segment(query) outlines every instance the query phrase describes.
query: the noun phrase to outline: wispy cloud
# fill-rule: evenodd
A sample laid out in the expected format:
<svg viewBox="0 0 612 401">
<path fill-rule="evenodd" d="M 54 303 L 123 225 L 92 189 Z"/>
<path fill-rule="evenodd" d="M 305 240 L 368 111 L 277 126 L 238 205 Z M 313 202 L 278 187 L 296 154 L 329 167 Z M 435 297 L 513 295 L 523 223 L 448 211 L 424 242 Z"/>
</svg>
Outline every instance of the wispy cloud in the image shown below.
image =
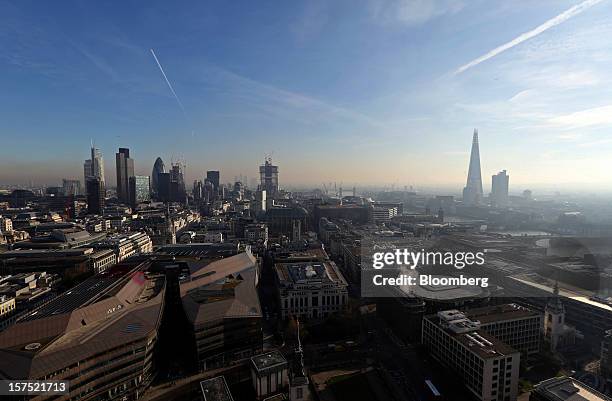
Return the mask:
<svg viewBox="0 0 612 401">
<path fill-rule="evenodd" d="M 556 26 L 566 21 L 599 3 L 604 0 L 586 0 L 572 7 L 560 14 L 548 20 L 534 29 L 524 33 L 504 44 L 495 48 L 483 55 L 458 68 L 454 73 L 455 75 L 460 74 L 471 68 L 500 54 L 524 42 L 537 36 L 551 28 Z"/>
<path fill-rule="evenodd" d="M 446 14 L 453 14 L 459 12 L 464 6 L 464 2 L 459 0 L 375 0 L 371 2 L 371 11 L 374 18 L 383 23 L 400 23 L 411 26 L 422 24 L 430 20 Z"/>
<path fill-rule="evenodd" d="M 157 57 L 153 49 L 150 49 L 151 53 L 153 56 L 169 88 L 181 109 L 186 116 L 186 112 L 184 107 L 180 99 L 176 93 L 171 83 L 167 77 L 162 66 Z"/>
<path fill-rule="evenodd" d="M 585 127 L 600 126 L 607 125 L 612 126 L 612 105 L 607 105 L 605 106 L 597 107 L 557 116 L 549 119 L 548 124 L 559 128 L 572 129 Z"/>
<path fill-rule="evenodd" d="M 385 122 L 364 113 L 328 102 L 305 94 L 285 89 L 241 75 L 221 67 L 209 64 L 199 70 L 205 72 L 204 79 L 209 86 L 208 91 L 219 91 L 224 95 L 244 100 L 256 105 L 261 110 L 274 117 L 287 118 L 297 118 L 302 122 L 310 125 L 328 122 L 351 122 L 358 126 L 365 126 L 381 130 L 390 131 L 391 127 Z"/>
</svg>

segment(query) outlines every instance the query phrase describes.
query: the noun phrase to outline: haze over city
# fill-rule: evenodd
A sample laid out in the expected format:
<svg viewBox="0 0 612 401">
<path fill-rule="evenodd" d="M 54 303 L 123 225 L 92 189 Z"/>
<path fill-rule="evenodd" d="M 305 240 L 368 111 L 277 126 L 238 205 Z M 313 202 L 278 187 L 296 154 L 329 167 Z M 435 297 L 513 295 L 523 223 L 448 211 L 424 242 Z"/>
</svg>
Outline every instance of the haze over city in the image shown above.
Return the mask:
<svg viewBox="0 0 612 401">
<path fill-rule="evenodd" d="M 322 182 L 338 181 L 347 185 L 389 184 L 452 188 L 459 192 L 465 183 L 472 129 L 479 128 L 484 184 L 489 176 L 505 168 L 511 176 L 511 190 L 535 189 L 609 191 L 611 106 L 609 94 L 612 24 L 609 17 L 612 6 L 609 1 L 467 2 L 448 0 L 426 2 L 373 0 L 356 3 L 351 1 L 287 3 L 151 2 L 145 11 L 138 3 L 102 4 L 19 2 L 0 2 L 0 83 L 6 96 L 1 97 L 0 183 L 57 184 L 62 177 L 79 178 L 92 139 L 110 162 L 118 147 L 130 147 L 138 174 L 149 174 L 155 157 L 187 161 L 187 181 L 200 177 L 208 168 L 220 169 L 229 181 L 240 174 L 255 178 L 263 156 L 272 154 L 285 185 L 320 186 Z M 113 183 L 113 164 L 108 162 L 106 174 Z"/>
</svg>

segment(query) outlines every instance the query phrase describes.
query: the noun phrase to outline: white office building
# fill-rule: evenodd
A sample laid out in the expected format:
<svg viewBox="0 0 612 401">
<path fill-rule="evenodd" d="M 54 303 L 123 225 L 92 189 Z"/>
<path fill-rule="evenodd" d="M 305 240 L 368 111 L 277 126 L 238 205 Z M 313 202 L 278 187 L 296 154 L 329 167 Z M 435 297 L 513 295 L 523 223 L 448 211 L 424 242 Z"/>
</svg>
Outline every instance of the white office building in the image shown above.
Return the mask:
<svg viewBox="0 0 612 401">
<path fill-rule="evenodd" d="M 520 356 L 519 352 L 480 329 L 480 323 L 469 319 L 465 314 L 457 310 L 447 310 L 423 318 L 422 337 L 422 342 L 430 351 L 431 355 L 450 371 L 459 376 L 466 387 L 478 400 L 487 401 L 515 401 L 517 397 L 519 372 Z"/>
</svg>

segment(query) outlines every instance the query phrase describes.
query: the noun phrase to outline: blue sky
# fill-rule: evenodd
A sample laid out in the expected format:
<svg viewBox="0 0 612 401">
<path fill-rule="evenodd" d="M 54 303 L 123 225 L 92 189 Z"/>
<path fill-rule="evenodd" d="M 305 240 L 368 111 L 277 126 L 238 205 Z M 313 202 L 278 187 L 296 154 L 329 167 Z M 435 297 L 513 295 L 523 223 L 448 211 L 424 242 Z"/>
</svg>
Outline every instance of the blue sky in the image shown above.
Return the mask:
<svg viewBox="0 0 612 401">
<path fill-rule="evenodd" d="M 138 173 L 149 174 L 155 158 L 187 160 L 189 180 L 209 169 L 220 169 L 226 181 L 239 174 L 254 177 L 264 155 L 272 152 L 284 183 L 318 185 L 322 182 L 341 181 L 348 185 L 380 182 L 461 189 L 465 179 L 472 129 L 480 129 L 483 178 L 507 168 L 514 191 L 530 187 L 570 188 L 609 191 L 612 155 L 612 1 L 569 1 L 349 0 L 312 2 L 267 1 L 97 2 L 0 1 L 0 183 L 58 182 L 64 177 L 80 178 L 91 138 L 105 154 L 107 178 L 114 182 L 114 153 L 119 146 L 131 148 Z M 184 108 L 175 100 L 149 49 L 153 48 Z"/>
</svg>

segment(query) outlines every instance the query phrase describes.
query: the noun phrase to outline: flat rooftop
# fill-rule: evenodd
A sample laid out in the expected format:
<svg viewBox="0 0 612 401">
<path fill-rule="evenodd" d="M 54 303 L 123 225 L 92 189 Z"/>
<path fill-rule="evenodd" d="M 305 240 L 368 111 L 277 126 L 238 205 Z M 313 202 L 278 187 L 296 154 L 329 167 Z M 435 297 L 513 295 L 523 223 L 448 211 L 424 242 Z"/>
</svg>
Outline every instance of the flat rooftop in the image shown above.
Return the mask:
<svg viewBox="0 0 612 401">
<path fill-rule="evenodd" d="M 260 371 L 274 366 L 279 366 L 283 364 L 287 365 L 287 361 L 283 355 L 278 351 L 272 351 L 252 357 L 251 360 L 256 369 Z"/>
<path fill-rule="evenodd" d="M 551 399 L 562 401 L 612 401 L 612 398 L 609 397 L 589 387 L 585 384 L 571 377 L 561 377 L 548 379 L 536 385 L 534 392 L 545 396 Z"/>
<path fill-rule="evenodd" d="M 516 304 L 505 304 L 501 305 L 489 306 L 486 307 L 470 309 L 465 311 L 465 315 L 471 319 L 476 320 L 483 324 L 518 319 L 540 316 L 540 313 L 518 305 Z"/>
<path fill-rule="evenodd" d="M 93 248 L 89 247 L 82 248 L 60 249 L 21 249 L 11 250 L 4 252 L 0 254 L 0 258 L 23 257 L 60 257 L 79 256 L 88 255 L 93 253 Z"/>
<path fill-rule="evenodd" d="M 277 275 L 281 282 L 296 283 L 306 283 L 310 281 L 319 281 L 344 282 L 344 278 L 340 274 L 335 265 L 329 262 L 300 262 L 296 263 L 277 263 L 275 267 Z"/>
<path fill-rule="evenodd" d="M 228 243 L 224 243 L 220 244 L 216 243 L 194 243 L 190 244 L 175 244 L 162 246 L 155 252 L 159 254 L 178 256 L 187 256 L 210 257 L 210 258 L 222 256 L 230 256 L 238 254 L 238 248 L 236 244 Z"/>
<path fill-rule="evenodd" d="M 486 359 L 515 354 L 520 354 L 517 350 L 504 343 L 480 329 L 480 323 L 469 319 L 465 314 L 457 310 L 440 311 L 435 315 L 426 316 L 425 318 L 446 332 L 446 333 L 482 359 Z"/>
<path fill-rule="evenodd" d="M 129 272 L 125 271 L 117 274 L 111 272 L 94 275 L 65 292 L 56 297 L 52 300 L 31 312 L 19 321 L 23 322 L 40 319 L 46 317 L 72 312 L 104 294 L 121 281 L 130 277 Z"/>
</svg>

